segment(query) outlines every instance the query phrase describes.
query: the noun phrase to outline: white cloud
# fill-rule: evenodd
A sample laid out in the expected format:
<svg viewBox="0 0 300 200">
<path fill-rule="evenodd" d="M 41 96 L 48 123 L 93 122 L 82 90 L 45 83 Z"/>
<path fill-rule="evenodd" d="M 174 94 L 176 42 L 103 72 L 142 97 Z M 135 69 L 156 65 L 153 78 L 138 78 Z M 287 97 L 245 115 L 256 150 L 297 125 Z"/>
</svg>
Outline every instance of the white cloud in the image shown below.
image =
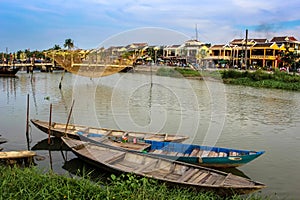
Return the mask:
<svg viewBox="0 0 300 200">
<path fill-rule="evenodd" d="M 185 33 L 189 38 L 195 38 L 195 24 L 197 24 L 199 33 L 199 38 L 205 42 L 218 43 L 225 43 L 236 37 L 243 37 L 246 28 L 250 29 L 248 34 L 257 35 L 268 35 L 272 36 L 273 33 L 287 32 L 295 36 L 299 36 L 299 31 L 290 21 L 289 26 L 284 26 L 285 21 L 295 20 L 294 24 L 300 23 L 300 18 L 298 14 L 300 8 L 300 4 L 295 0 L 284 1 L 278 0 L 265 1 L 257 0 L 188 0 L 154 0 L 150 1 L 146 0 L 55 0 L 48 1 L 32 0 L 24 1 L 12 0 L 1 0 L 0 5 L 11 6 L 5 11 L 0 10 L 0 17 L 5 20 L 2 24 L 10 24 L 8 15 L 14 16 L 15 20 L 22 21 L 29 25 L 28 21 L 33 21 L 35 26 L 41 27 L 39 33 L 47 33 L 57 29 L 61 28 L 63 29 L 55 36 L 60 39 L 66 35 L 76 36 L 81 45 L 94 43 L 96 45 L 110 35 L 114 35 L 127 30 L 144 27 L 158 27 L 172 29 Z M 28 27 L 29 35 L 34 35 L 32 28 Z M 263 32 L 261 27 L 268 27 Z M 18 11 L 21 14 L 15 15 Z M 256 31 L 260 28 L 261 31 Z"/>
</svg>

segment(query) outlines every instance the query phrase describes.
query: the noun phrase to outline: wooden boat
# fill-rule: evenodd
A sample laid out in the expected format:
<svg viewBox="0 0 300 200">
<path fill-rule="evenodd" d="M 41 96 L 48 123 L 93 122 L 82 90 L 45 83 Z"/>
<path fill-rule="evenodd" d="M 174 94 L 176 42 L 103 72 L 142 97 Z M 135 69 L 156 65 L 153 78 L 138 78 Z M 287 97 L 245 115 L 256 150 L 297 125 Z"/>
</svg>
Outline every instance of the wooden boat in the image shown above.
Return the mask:
<svg viewBox="0 0 300 200">
<path fill-rule="evenodd" d="M 212 191 L 220 195 L 228 196 L 226 195 L 245 194 L 250 193 L 266 187 L 264 184 L 231 174 L 212 169 L 186 163 L 171 160 L 154 156 L 122 150 L 108 145 L 91 143 L 73 139 L 66 137 L 62 137 L 62 139 L 66 145 L 70 147 L 73 152 L 80 158 L 85 161 L 98 167 L 116 174 L 123 173 L 133 173 L 139 176 L 145 176 L 143 177 L 153 178 L 171 185 L 176 185 L 184 187 L 194 188 L 201 191 Z"/>
<path fill-rule="evenodd" d="M 0 161 L 6 163 L 4 164 L 13 165 L 20 165 L 24 164 L 26 166 L 31 166 L 29 165 L 33 164 L 33 157 L 36 156 L 36 153 L 32 151 L 22 150 L 20 151 L 8 151 L 0 152 Z"/>
<path fill-rule="evenodd" d="M 260 156 L 264 153 L 264 151 L 242 150 L 237 149 L 227 148 L 189 144 L 171 142 L 151 141 L 153 140 L 137 141 L 131 137 L 127 137 L 127 141 L 122 141 L 122 137 L 99 137 L 99 135 L 90 134 L 78 132 L 81 140 L 86 141 L 98 143 L 104 143 L 113 146 L 123 148 L 133 151 L 138 151 L 165 158 L 184 162 L 208 167 L 221 168 L 238 167 L 245 164 L 250 162 Z"/>
<path fill-rule="evenodd" d="M 0 66 L 0 76 L 10 77 L 14 77 L 19 70 L 19 68 L 18 67 L 10 66 Z"/>
<path fill-rule="evenodd" d="M 137 138 L 137 140 L 147 140 L 164 141 L 181 142 L 189 138 L 187 136 L 179 135 L 174 135 L 163 133 L 148 133 L 140 132 L 126 131 L 103 128 L 87 127 L 89 126 L 79 125 L 69 124 L 66 131 L 66 124 L 53 122 L 51 125 L 50 130 L 50 134 L 54 136 L 59 137 L 63 136 L 66 134 L 70 137 L 72 138 L 79 139 L 79 137 L 78 133 L 87 133 L 95 135 L 115 137 L 120 137 L 124 135 L 131 137 Z M 49 122 L 47 121 L 43 121 L 32 119 L 31 120 L 31 121 L 37 128 L 46 133 L 48 133 L 49 126 Z"/>
</svg>

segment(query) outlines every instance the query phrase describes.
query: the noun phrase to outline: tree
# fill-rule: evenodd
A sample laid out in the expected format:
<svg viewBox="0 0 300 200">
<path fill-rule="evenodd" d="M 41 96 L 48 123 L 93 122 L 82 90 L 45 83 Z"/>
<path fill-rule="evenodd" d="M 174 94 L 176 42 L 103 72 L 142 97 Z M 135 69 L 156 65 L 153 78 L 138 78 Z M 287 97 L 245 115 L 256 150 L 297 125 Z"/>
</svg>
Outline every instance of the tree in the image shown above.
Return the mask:
<svg viewBox="0 0 300 200">
<path fill-rule="evenodd" d="M 58 45 L 56 43 L 52 49 L 55 50 L 60 50 L 62 48 Z"/>
<path fill-rule="evenodd" d="M 296 53 L 289 51 L 282 53 L 281 61 L 283 62 L 283 66 L 290 68 L 292 67 L 294 68 L 296 63 L 299 58 L 299 57 Z"/>
<path fill-rule="evenodd" d="M 67 47 L 69 50 L 73 48 L 74 46 L 74 44 L 72 40 L 70 39 L 66 39 L 64 45 L 65 49 Z"/>
</svg>

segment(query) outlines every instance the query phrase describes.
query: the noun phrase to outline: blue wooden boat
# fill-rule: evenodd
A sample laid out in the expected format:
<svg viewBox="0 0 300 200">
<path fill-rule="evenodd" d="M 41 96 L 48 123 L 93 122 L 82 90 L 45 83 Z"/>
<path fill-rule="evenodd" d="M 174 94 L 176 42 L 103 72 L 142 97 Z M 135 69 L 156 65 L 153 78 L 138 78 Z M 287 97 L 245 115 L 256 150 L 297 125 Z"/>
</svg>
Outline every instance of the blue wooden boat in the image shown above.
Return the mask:
<svg viewBox="0 0 300 200">
<path fill-rule="evenodd" d="M 168 142 L 146 141 L 145 142 L 151 145 L 148 151 L 149 153 L 168 158 L 168 159 L 172 159 L 180 161 L 194 164 L 198 164 L 202 166 L 222 168 L 233 167 L 238 167 L 242 165 L 246 164 L 250 162 L 265 153 L 263 151 L 243 150 L 237 149 L 217 147 L 196 145 L 192 144 L 187 144 Z"/>
<path fill-rule="evenodd" d="M 265 153 L 263 151 L 243 150 L 228 148 L 217 147 L 196 145 L 194 144 L 186 144 L 174 142 L 169 142 L 149 140 L 135 140 L 137 139 L 129 136 L 127 136 L 125 141 L 123 137 L 117 137 L 113 136 L 109 137 L 104 137 L 98 134 L 89 134 L 82 132 L 78 132 L 79 136 L 81 140 L 86 141 L 97 143 L 103 143 L 118 147 L 127 149 L 133 151 L 139 151 L 156 156 L 188 163 L 195 164 L 208 167 L 221 168 L 238 167 L 245 164 L 250 162 Z"/>
</svg>

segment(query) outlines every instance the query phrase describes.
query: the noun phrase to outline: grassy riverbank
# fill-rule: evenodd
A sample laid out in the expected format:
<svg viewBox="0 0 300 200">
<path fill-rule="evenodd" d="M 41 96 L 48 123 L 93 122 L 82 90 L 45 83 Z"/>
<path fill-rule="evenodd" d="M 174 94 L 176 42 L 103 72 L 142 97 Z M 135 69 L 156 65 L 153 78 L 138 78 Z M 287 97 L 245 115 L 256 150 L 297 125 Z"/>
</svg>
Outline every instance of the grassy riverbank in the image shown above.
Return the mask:
<svg viewBox="0 0 300 200">
<path fill-rule="evenodd" d="M 272 73 L 266 72 L 261 70 L 253 71 L 228 70 L 205 71 L 207 70 L 200 71 L 190 70 L 192 69 L 177 68 L 171 69 L 162 68 L 157 71 L 157 75 L 175 77 L 191 77 L 193 78 L 198 77 L 202 79 L 204 77 L 208 77 L 220 79 L 221 77 L 225 84 L 245 85 L 246 86 L 265 88 L 281 89 L 288 90 L 300 91 L 300 76 L 296 74 L 289 74 L 285 72 L 281 72 L 278 70 Z"/>
<path fill-rule="evenodd" d="M 156 181 L 144 178 L 139 179 L 132 175 L 125 175 L 117 177 L 112 174 L 110 181 L 105 182 L 90 181 L 88 175 L 84 178 L 70 178 L 66 176 L 60 176 L 50 172 L 44 173 L 35 168 L 27 168 L 23 169 L 6 167 L 0 166 L 0 199 L 35 199 L 33 200 L 62 199 L 105 199 L 109 200 L 114 199 L 118 200 L 125 199 L 143 200 L 147 199 L 151 200 L 166 199 L 186 199 L 191 200 L 195 199 L 200 200 L 217 200 L 225 199 L 210 193 L 199 193 L 185 189 L 180 189 L 176 188 L 172 189 L 166 187 L 165 185 L 159 184 Z M 227 198 L 236 200 L 243 199 L 253 200 L 264 199 L 259 195 L 252 195 L 252 196 L 244 198 L 238 196 Z"/>
<path fill-rule="evenodd" d="M 224 83 L 250 86 L 254 87 L 269 88 L 279 89 L 290 90 L 300 91 L 300 76 L 295 74 L 289 74 L 285 72 L 281 72 L 277 70 L 273 73 L 268 73 L 261 70 L 258 70 L 254 72 L 245 71 L 227 70 L 223 71 L 222 72 L 222 76 Z"/>
</svg>

